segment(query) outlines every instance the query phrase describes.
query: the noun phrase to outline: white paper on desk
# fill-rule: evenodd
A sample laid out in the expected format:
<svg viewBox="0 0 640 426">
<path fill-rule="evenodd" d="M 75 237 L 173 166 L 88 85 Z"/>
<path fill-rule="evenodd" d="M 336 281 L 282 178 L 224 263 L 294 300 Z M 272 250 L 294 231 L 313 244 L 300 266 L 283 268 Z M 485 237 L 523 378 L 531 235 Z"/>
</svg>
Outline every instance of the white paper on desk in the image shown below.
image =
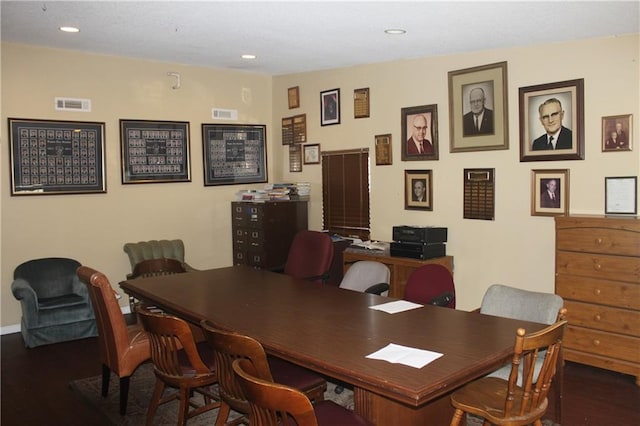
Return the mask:
<svg viewBox="0 0 640 426">
<path fill-rule="evenodd" d="M 391 314 L 405 311 L 422 307 L 423 305 L 403 300 L 396 300 L 398 301 L 389 302 L 377 305 L 370 306 L 369 308 L 371 309 L 383 311 Z"/>
<path fill-rule="evenodd" d="M 385 347 L 371 354 L 366 356 L 366 358 L 384 360 L 393 363 L 398 363 L 416 368 L 421 368 L 442 356 L 443 354 L 426 350 L 408 347 L 391 343 Z"/>
</svg>

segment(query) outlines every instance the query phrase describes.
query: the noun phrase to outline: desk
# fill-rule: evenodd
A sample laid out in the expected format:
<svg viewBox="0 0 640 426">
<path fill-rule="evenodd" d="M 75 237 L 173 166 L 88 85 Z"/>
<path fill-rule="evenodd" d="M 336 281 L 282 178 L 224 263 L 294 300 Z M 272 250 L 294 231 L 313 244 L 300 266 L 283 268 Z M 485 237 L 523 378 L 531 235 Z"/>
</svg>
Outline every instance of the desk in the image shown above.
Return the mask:
<svg viewBox="0 0 640 426">
<path fill-rule="evenodd" d="M 539 330 L 543 325 L 431 306 L 392 315 L 367 308 L 391 300 L 384 297 L 296 280 L 288 276 L 244 266 L 233 267 L 124 281 L 119 284 L 128 293 L 138 299 L 152 303 L 195 324 L 206 318 L 216 326 L 251 336 L 261 342 L 267 352 L 310 369 L 354 385 L 355 411 L 378 425 L 448 425 L 453 411 L 449 401 L 449 393 L 456 388 L 501 366 L 512 352 L 517 326 L 524 326 L 528 332 Z M 389 344 L 393 343 L 440 352 L 445 355 L 421 369 L 364 358 L 369 354 Z"/>
<path fill-rule="evenodd" d="M 391 272 L 390 279 L 390 283 L 389 296 L 400 299 L 404 297 L 404 291 L 407 279 L 411 273 L 421 266 L 434 263 L 443 265 L 453 273 L 453 256 L 446 256 L 424 260 L 401 257 L 391 256 L 388 248 L 385 250 L 373 250 L 350 247 L 343 252 L 344 271 L 345 273 L 349 266 L 357 261 L 367 260 L 380 262 L 388 266 Z"/>
</svg>

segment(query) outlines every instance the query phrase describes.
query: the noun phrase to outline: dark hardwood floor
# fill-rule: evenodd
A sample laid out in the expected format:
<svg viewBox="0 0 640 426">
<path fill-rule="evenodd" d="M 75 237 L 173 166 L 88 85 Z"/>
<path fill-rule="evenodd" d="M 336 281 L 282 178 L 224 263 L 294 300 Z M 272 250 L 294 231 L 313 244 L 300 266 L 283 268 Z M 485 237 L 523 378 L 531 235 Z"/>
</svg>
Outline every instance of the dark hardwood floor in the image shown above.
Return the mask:
<svg viewBox="0 0 640 426">
<path fill-rule="evenodd" d="M 69 382 L 75 379 L 99 375 L 101 371 L 98 361 L 98 343 L 96 338 L 85 339 L 29 349 L 25 349 L 20 333 L 1 336 L 1 415 L 0 422 L 3 426 L 20 425 L 92 425 L 99 426 L 108 424 L 91 408 L 80 400 L 69 388 Z M 640 425 L 640 388 L 636 386 L 634 377 L 568 362 L 565 368 L 563 414 L 563 426 L 613 426 Z"/>
</svg>

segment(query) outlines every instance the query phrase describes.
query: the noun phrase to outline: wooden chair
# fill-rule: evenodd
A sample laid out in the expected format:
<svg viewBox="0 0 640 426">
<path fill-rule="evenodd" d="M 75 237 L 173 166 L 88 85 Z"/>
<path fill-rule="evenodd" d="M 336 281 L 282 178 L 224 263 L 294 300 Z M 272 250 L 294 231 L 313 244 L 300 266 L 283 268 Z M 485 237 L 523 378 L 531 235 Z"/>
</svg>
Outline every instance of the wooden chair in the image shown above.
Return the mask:
<svg viewBox="0 0 640 426">
<path fill-rule="evenodd" d="M 516 426 L 532 424 L 536 426 L 542 426 L 541 418 L 546 412 L 548 404 L 547 395 L 556 372 L 557 361 L 561 351 L 563 335 L 567 320 L 561 320 L 537 332 L 528 334 L 521 327 L 517 330 L 509 379 L 505 380 L 497 377 L 485 377 L 475 381 L 454 392 L 450 397 L 455 410 L 450 426 L 456 426 L 460 424 L 465 413 L 470 413 L 485 419 L 485 424 Z M 537 377 L 534 373 L 538 356 L 545 357 Z M 522 385 L 518 385 L 519 380 Z"/>
<path fill-rule="evenodd" d="M 320 376 L 304 368 L 280 359 L 267 356 L 261 344 L 253 338 L 236 333 L 217 329 L 203 319 L 201 326 L 206 338 L 213 349 L 216 357 L 219 377 L 219 387 L 222 404 L 216 423 L 217 426 L 221 426 L 226 424 L 231 409 L 248 416 L 250 410 L 248 402 L 236 378 L 231 365 L 235 359 L 242 358 L 249 359 L 263 378 L 282 383 L 304 392 L 307 398 L 317 403 L 323 400 L 327 382 Z M 230 424 L 237 424 L 247 419 L 243 417 Z"/>
<path fill-rule="evenodd" d="M 283 425 L 312 426 L 325 425 L 330 426 L 371 425 L 371 423 L 349 410 L 329 400 L 325 400 L 312 405 L 309 399 L 302 393 L 295 389 L 272 381 L 260 376 L 251 361 L 247 359 L 236 359 L 231 366 L 250 405 L 250 426 L 270 426 Z"/>
<path fill-rule="evenodd" d="M 438 264 L 427 264 L 418 268 L 410 274 L 407 280 L 405 288 L 404 299 L 415 303 L 441 306 L 455 309 L 455 287 L 453 277 L 450 271 L 442 265 Z"/>
<path fill-rule="evenodd" d="M 185 264 L 176 259 L 168 258 L 159 258 L 153 259 L 142 260 L 134 266 L 133 271 L 127 278 L 130 279 L 167 275 L 186 272 Z M 132 313 L 136 311 L 136 306 L 137 302 L 133 296 L 129 296 L 130 309 Z"/>
<path fill-rule="evenodd" d="M 151 426 L 158 406 L 178 398 L 180 402 L 178 421 L 178 425 L 185 425 L 188 419 L 221 406 L 218 401 L 213 401 L 216 397 L 207 388 L 217 383 L 218 379 L 213 354 L 206 344 L 198 347 L 188 324 L 182 319 L 162 313 L 152 312 L 141 305 L 137 311 L 144 328 L 149 336 L 156 383 L 152 399 L 147 412 L 147 425 Z M 197 405 L 189 399 L 192 391 L 200 393 L 204 396 L 204 405 Z M 178 392 L 163 397 L 166 385 L 178 388 Z"/>
<path fill-rule="evenodd" d="M 138 366 L 150 358 L 150 347 L 147 334 L 138 326 L 127 326 L 125 319 L 118 303 L 116 294 L 105 275 L 89 267 L 82 266 L 77 269 L 77 274 L 80 279 L 88 288 L 97 322 L 101 362 L 102 362 L 102 396 L 106 397 L 108 393 L 110 374 L 112 370 L 120 379 L 120 414 L 125 416 L 127 406 L 129 383 L 130 377 Z"/>
</svg>

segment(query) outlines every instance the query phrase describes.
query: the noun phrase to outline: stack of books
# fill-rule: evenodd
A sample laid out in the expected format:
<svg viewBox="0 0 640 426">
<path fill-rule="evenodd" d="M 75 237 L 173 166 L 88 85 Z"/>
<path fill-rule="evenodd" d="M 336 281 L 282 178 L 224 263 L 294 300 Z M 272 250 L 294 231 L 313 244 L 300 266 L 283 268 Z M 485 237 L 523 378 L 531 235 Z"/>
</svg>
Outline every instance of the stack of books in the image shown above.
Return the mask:
<svg viewBox="0 0 640 426">
<path fill-rule="evenodd" d="M 260 202 L 268 201 L 269 197 L 267 191 L 261 190 L 241 190 L 236 193 L 236 201 Z"/>
</svg>

